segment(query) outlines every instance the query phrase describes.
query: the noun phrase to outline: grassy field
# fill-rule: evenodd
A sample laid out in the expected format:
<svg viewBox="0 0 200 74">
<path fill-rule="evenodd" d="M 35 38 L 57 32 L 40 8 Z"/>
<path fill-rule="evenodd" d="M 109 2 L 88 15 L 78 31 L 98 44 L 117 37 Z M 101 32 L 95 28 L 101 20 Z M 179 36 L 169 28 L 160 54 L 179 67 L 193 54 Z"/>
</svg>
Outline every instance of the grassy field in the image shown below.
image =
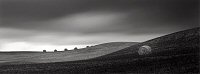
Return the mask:
<svg viewBox="0 0 200 74">
<path fill-rule="evenodd" d="M 137 44 L 109 54 L 95 58 L 84 60 L 65 62 L 48 63 L 34 64 L 9 65 L 4 65 L 0 66 L 0 73 L 21 74 L 73 74 L 93 74 L 104 73 L 102 74 L 109 73 L 123 73 L 121 74 L 128 73 L 156 73 L 161 74 L 165 73 L 184 74 L 182 73 L 191 74 L 198 74 L 199 72 L 199 48 L 200 28 L 193 28 L 195 29 L 191 29 L 174 33 L 157 38 L 141 43 Z M 152 47 L 152 53 L 147 55 L 138 55 L 137 51 L 140 46 L 142 46 L 143 45 L 148 45 Z"/>
<path fill-rule="evenodd" d="M 136 42 L 110 42 L 112 43 L 107 43 L 94 46 L 87 48 L 85 48 L 77 50 L 71 50 L 63 52 L 49 52 L 45 53 L 41 52 L 5 52 L 1 52 L 0 55 L 0 65 L 7 64 L 20 64 L 37 63 L 42 63 L 59 62 L 68 61 L 83 60 L 97 57 L 111 53 L 119 50 L 130 46 L 138 43 Z"/>
</svg>

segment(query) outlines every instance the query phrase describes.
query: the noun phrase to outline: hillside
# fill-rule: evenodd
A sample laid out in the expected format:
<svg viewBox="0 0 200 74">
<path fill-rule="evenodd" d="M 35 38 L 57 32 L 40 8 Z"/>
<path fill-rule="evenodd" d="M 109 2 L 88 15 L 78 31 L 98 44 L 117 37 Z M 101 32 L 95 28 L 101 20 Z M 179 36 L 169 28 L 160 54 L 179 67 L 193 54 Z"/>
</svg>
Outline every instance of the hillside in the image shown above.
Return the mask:
<svg viewBox="0 0 200 74">
<path fill-rule="evenodd" d="M 119 50 L 130 46 L 136 44 L 136 42 L 113 42 L 109 43 L 106 43 L 90 47 L 89 48 L 85 48 L 77 50 L 71 50 L 63 52 L 49 52 L 45 53 L 39 52 L 7 52 L 5 53 L 1 52 L 0 55 L 0 65 L 3 64 L 19 64 L 36 63 L 44 63 L 57 62 L 72 61 L 79 60 L 83 60 L 97 57 L 111 53 Z"/>
<path fill-rule="evenodd" d="M 199 48 L 200 28 L 194 28 L 192 29 L 186 30 L 174 33 L 160 37 L 141 43 L 137 44 L 109 54 L 95 58 L 87 60 L 74 61 L 68 62 L 47 63 L 39 64 L 35 64 L 13 65 L 8 65 L 0 66 L 0 72 L 3 73 L 13 73 L 17 74 L 24 73 L 32 74 L 38 73 L 59 74 L 68 73 L 74 74 L 78 73 L 83 74 L 83 73 L 88 74 L 88 73 L 92 74 L 101 73 L 150 73 L 156 73 L 160 74 L 167 73 L 176 73 L 174 74 L 181 73 L 179 74 L 186 73 L 199 73 Z M 145 55 L 138 55 L 137 51 L 140 46 L 142 46 L 143 45 L 147 45 L 151 46 L 153 50 L 151 54 Z"/>
<path fill-rule="evenodd" d="M 153 50 L 151 55 L 154 54 L 154 56 L 166 56 L 170 55 L 169 56 L 178 54 L 182 54 L 193 53 L 199 52 L 199 48 L 200 34 L 199 27 L 197 28 L 195 28 L 174 33 L 160 37 L 150 40 L 146 41 L 142 43 L 137 44 L 130 47 L 128 47 L 119 51 L 109 54 L 105 56 L 101 57 L 102 58 L 112 57 L 112 59 L 115 55 L 115 57 L 123 55 L 128 55 L 138 53 L 136 52 L 142 45 L 146 45 L 151 46 L 151 47 Z"/>
</svg>

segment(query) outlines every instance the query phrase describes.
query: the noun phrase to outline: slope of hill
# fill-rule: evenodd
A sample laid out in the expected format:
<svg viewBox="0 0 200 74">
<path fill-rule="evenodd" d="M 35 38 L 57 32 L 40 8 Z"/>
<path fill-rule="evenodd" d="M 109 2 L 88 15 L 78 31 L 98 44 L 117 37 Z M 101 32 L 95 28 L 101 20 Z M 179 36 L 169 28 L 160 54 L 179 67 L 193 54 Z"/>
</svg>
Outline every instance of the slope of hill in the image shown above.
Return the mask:
<svg viewBox="0 0 200 74">
<path fill-rule="evenodd" d="M 130 46 L 136 44 L 136 42 L 110 42 L 112 43 L 107 43 L 94 46 L 87 48 L 85 48 L 77 50 L 71 50 L 63 52 L 53 52 L 49 53 L 35 52 L 14 52 L 0 53 L 0 63 L 3 64 L 19 64 L 36 63 L 41 63 L 58 62 L 68 61 L 83 60 L 93 58 L 108 54 L 119 50 Z"/>
<path fill-rule="evenodd" d="M 150 46 L 153 50 L 151 55 L 154 54 L 156 56 L 163 56 L 181 54 L 194 53 L 199 52 L 198 48 L 199 50 L 200 34 L 199 27 L 197 28 L 195 28 L 174 33 L 160 37 L 150 40 L 146 41 L 142 43 L 137 44 L 130 47 L 128 47 L 119 51 L 115 52 L 105 56 L 106 57 L 111 57 L 116 56 L 117 58 L 117 56 L 133 54 L 137 53 L 137 51 L 141 46 L 146 45 Z M 165 51 L 167 52 L 162 52 Z"/>
<path fill-rule="evenodd" d="M 154 39 L 128 47 L 110 54 L 99 57 L 93 59 L 76 61 L 66 62 L 49 63 L 37 64 L 12 65 L 8 65 L 0 66 L 0 72 L 3 73 L 15 73 L 15 74 L 25 73 L 32 74 L 39 73 L 44 74 L 42 73 L 53 74 L 59 74 L 68 73 L 74 74 L 78 73 L 82 74 L 84 73 L 86 74 L 109 73 L 156 73 L 160 74 L 167 73 L 176 73 L 174 74 L 181 73 L 199 73 L 199 42 L 200 34 L 199 30 L 200 28 L 193 28 L 195 29 L 191 29 L 183 31 L 182 31 L 167 35 Z M 138 55 L 137 51 L 140 46 L 142 46 L 143 45 L 147 45 L 151 46 L 153 50 L 151 54 L 145 55 Z"/>
</svg>

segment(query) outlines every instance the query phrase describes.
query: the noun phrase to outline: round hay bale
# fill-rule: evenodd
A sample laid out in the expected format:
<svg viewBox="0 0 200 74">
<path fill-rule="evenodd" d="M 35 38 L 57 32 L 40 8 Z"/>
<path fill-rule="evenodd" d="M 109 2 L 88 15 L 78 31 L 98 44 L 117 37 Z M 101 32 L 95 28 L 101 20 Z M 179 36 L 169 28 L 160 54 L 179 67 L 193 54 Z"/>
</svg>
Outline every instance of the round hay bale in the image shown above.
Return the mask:
<svg viewBox="0 0 200 74">
<path fill-rule="evenodd" d="M 65 47 L 64 51 L 68 51 L 67 47 L 66 49 Z"/>
<path fill-rule="evenodd" d="M 55 52 L 57 52 L 56 48 L 54 51 Z"/>
<path fill-rule="evenodd" d="M 151 53 L 152 50 L 150 46 L 144 45 L 145 46 L 141 46 L 138 51 L 138 54 L 141 55 L 145 55 Z"/>
<path fill-rule="evenodd" d="M 46 52 L 46 50 L 43 50 L 43 52 Z"/>
<path fill-rule="evenodd" d="M 74 50 L 78 50 L 77 46 L 76 48 L 75 46 Z"/>
<path fill-rule="evenodd" d="M 86 46 L 86 48 L 89 48 L 91 46 Z"/>
</svg>

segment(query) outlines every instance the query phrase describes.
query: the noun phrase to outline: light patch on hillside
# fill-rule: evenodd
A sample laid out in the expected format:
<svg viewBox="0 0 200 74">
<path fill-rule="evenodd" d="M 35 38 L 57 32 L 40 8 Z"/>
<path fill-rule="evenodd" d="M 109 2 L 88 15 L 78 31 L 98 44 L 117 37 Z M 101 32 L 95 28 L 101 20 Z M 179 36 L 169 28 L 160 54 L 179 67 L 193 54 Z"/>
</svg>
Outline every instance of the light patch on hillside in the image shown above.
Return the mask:
<svg viewBox="0 0 200 74">
<path fill-rule="evenodd" d="M 69 50 L 73 50 L 74 47 L 83 48 L 87 46 L 88 45 L 57 45 L 43 44 L 37 44 L 22 42 L 13 42 L 11 43 L 3 44 L 0 49 L 2 49 L 0 51 L 37 51 L 48 50 L 46 51 L 51 52 L 55 50 L 55 49 L 59 51 L 63 51 L 65 49 L 63 48 L 68 48 Z"/>
</svg>

